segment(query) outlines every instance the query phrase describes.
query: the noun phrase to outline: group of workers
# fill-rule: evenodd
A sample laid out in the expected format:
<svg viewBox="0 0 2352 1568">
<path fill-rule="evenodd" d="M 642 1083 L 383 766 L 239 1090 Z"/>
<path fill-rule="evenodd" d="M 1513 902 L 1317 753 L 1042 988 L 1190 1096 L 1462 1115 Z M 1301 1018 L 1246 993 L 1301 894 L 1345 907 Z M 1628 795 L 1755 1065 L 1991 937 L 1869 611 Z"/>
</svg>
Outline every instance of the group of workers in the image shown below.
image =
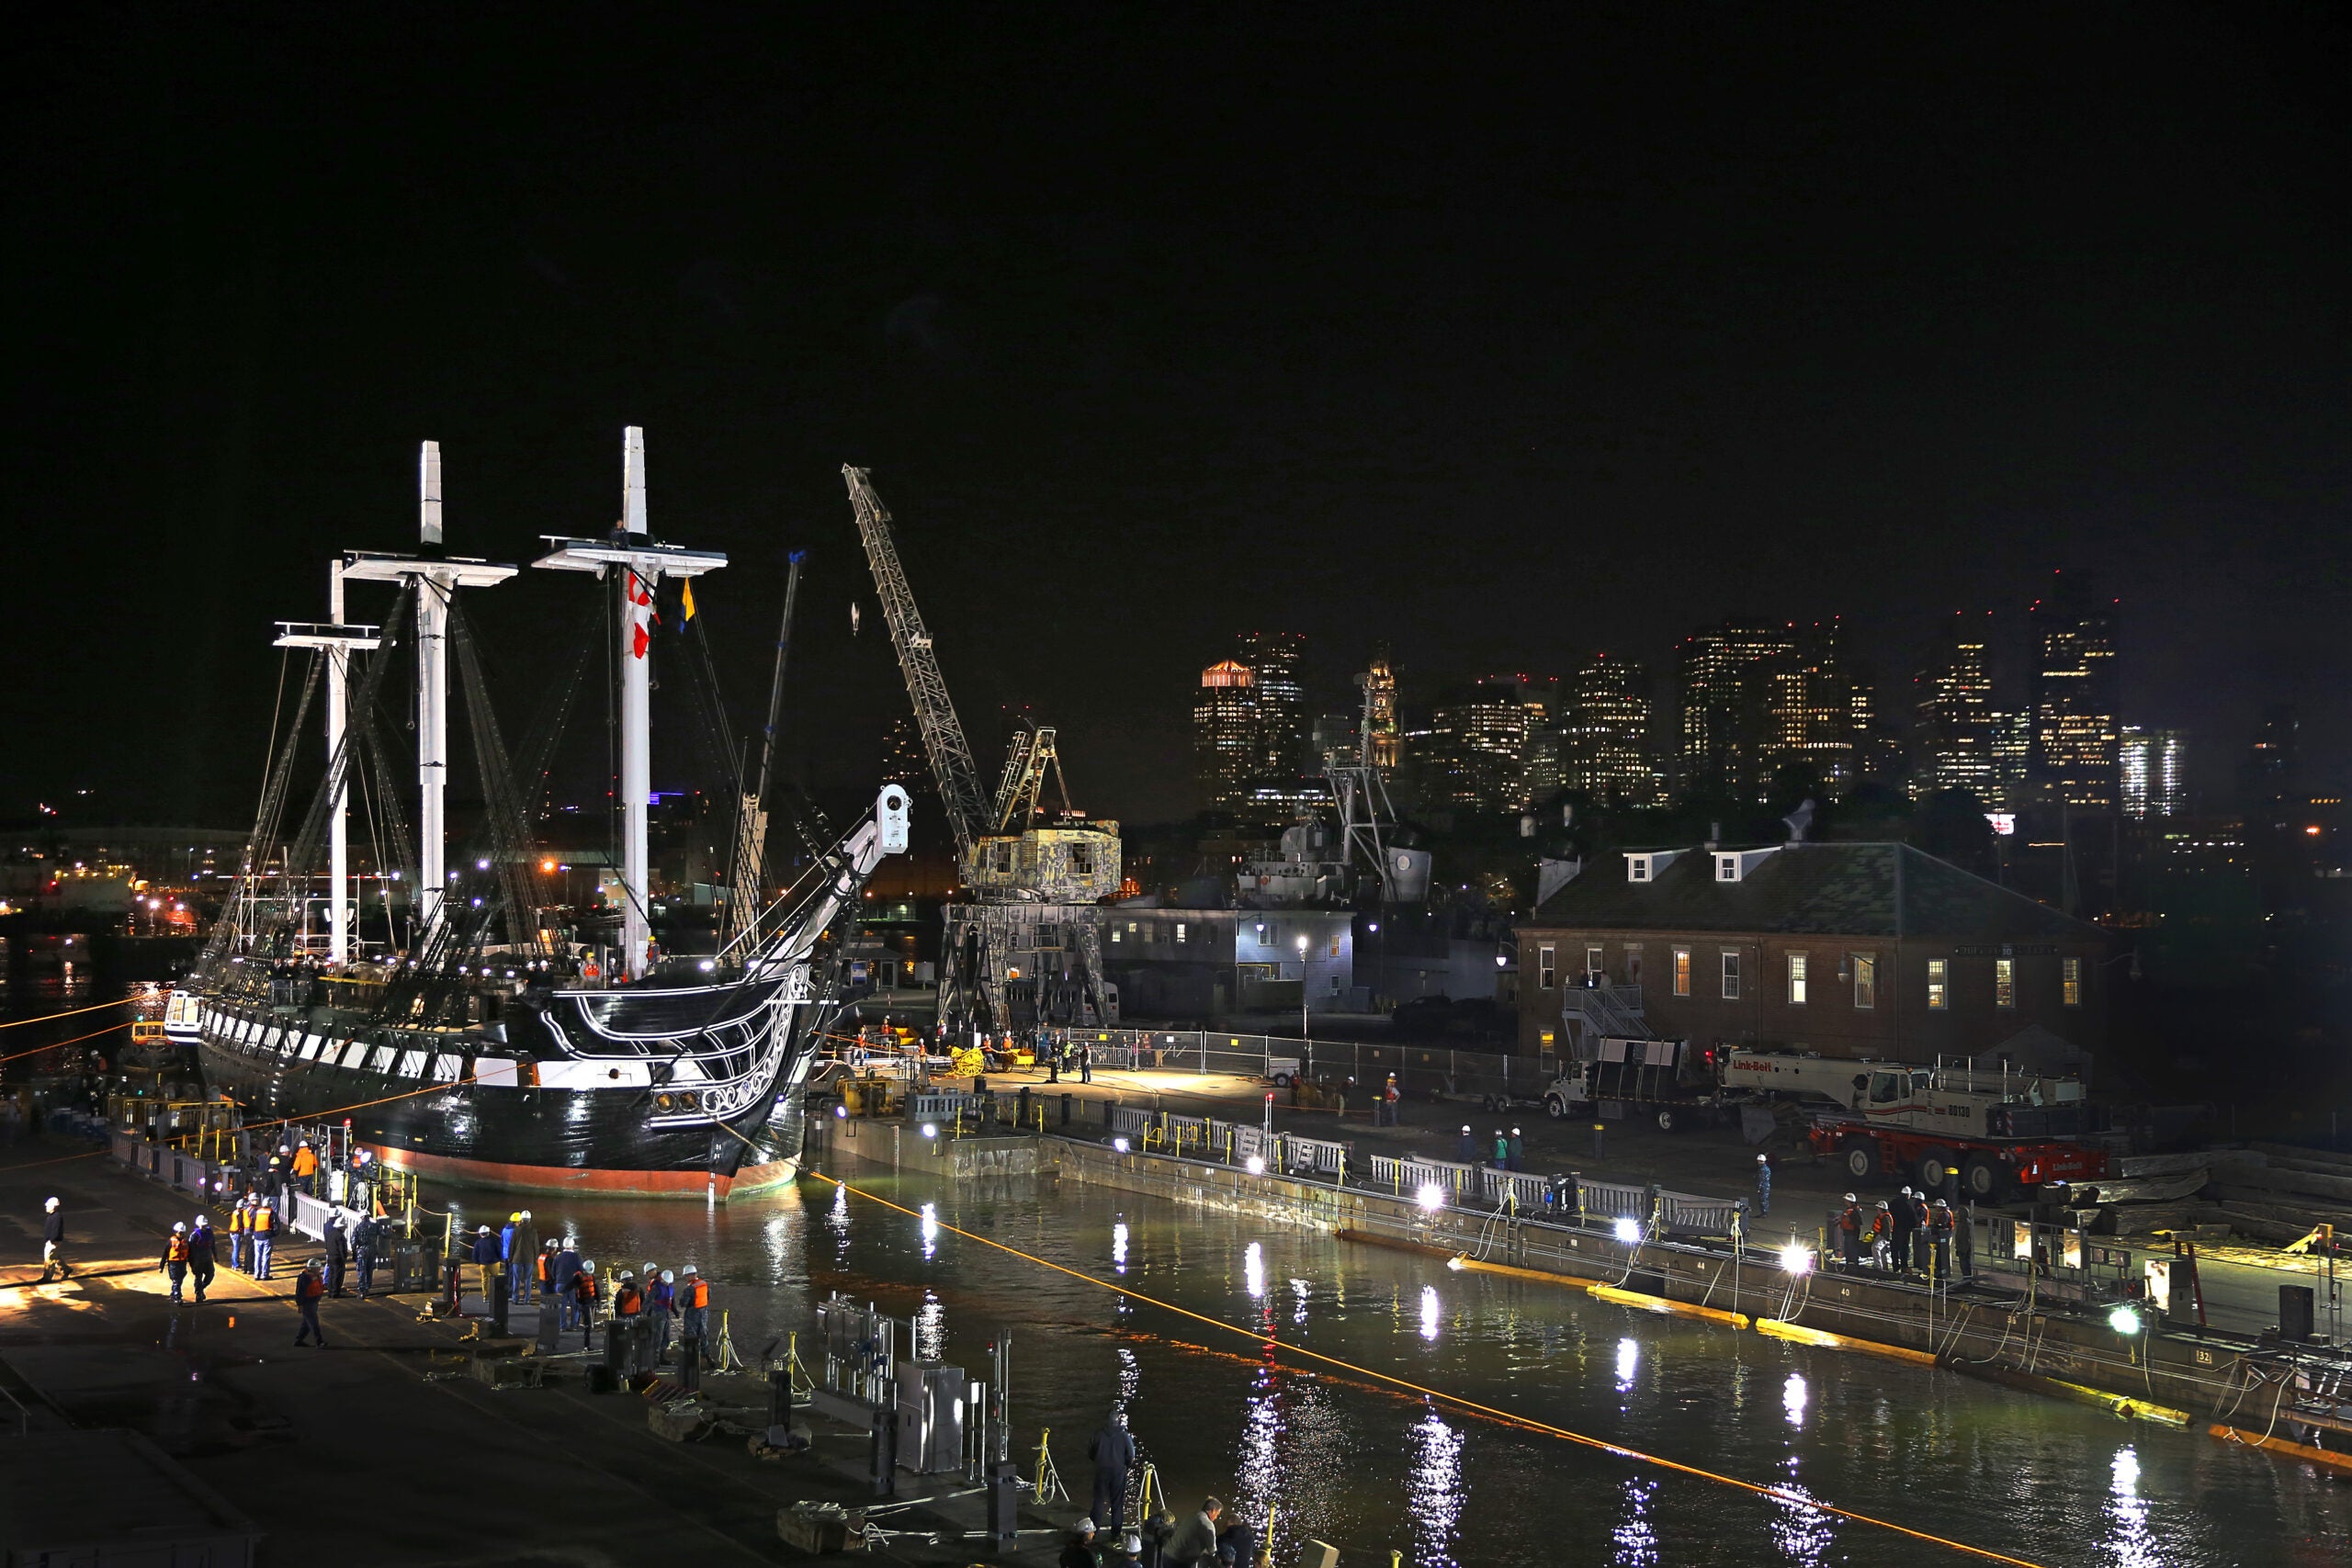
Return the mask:
<svg viewBox="0 0 2352 1568">
<path fill-rule="evenodd" d="M 1125 1518 L 1130 1487 L 1139 1453 L 1122 1410 L 1114 1409 L 1089 1446 L 1094 1474 L 1090 1515 L 1079 1521 L 1059 1555 L 1057 1568 L 1260 1568 L 1265 1561 L 1256 1531 L 1246 1523 L 1222 1524 L 1223 1504 L 1214 1496 L 1205 1499 L 1199 1512 L 1181 1522 L 1163 1510 L 1128 1529 Z"/>
<path fill-rule="evenodd" d="M 1876 1201 L 1874 1210 L 1866 1210 L 1856 1194 L 1848 1192 L 1837 1225 L 1844 1261 L 1849 1268 L 1861 1268 L 1866 1254 L 1871 1267 L 1904 1277 L 1916 1272 L 1944 1282 L 1957 1278 L 1964 1281 L 1973 1278 L 1973 1206 L 1957 1214 L 1946 1199 L 1928 1200 L 1926 1192 L 1905 1186 L 1894 1199 Z"/>
<path fill-rule="evenodd" d="M 1523 1142 L 1521 1129 L 1513 1126 L 1507 1134 L 1498 1128 L 1491 1141 L 1491 1168 L 1501 1171 L 1519 1171 L 1523 1169 Z M 1469 1125 L 1462 1126 L 1458 1145 L 1458 1162 L 1466 1165 L 1479 1165 L 1485 1152 Z"/>
</svg>

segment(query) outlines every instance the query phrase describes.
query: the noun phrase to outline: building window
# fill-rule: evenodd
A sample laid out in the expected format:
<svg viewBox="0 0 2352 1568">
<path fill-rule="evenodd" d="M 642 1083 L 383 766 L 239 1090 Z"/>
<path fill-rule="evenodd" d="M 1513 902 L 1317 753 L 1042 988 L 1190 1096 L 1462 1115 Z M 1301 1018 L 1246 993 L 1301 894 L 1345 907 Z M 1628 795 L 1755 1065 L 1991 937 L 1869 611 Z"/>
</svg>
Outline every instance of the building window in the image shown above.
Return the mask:
<svg viewBox="0 0 2352 1568">
<path fill-rule="evenodd" d="M 1996 1007 L 2002 1009 L 2014 1009 L 2016 1002 L 2014 959 L 1999 958 L 1995 961 L 1995 998 Z"/>
<path fill-rule="evenodd" d="M 1185 943 L 1187 940 L 1187 926 L 1186 922 L 1180 921 L 1175 923 L 1174 933 L 1174 939 L 1177 943 Z"/>
<path fill-rule="evenodd" d="M 1539 946 L 1539 985 L 1542 989 L 1548 990 L 1555 988 L 1556 981 L 1556 962 L 1555 948 L 1551 945 Z"/>
<path fill-rule="evenodd" d="M 1873 1009 L 1875 1005 L 1875 959 L 1873 954 L 1857 954 L 1854 960 L 1854 1006 L 1859 1010 Z"/>
<path fill-rule="evenodd" d="M 2077 957 L 2064 957 L 2062 961 L 2062 1004 L 2066 1007 L 2080 1007 L 2082 999 L 2081 977 L 2082 974 L 2081 959 Z"/>
<path fill-rule="evenodd" d="M 1691 953 L 1688 947 L 1677 947 L 1672 950 L 1673 994 L 1678 997 L 1689 997 L 1691 993 Z"/>
<path fill-rule="evenodd" d="M 1948 1007 L 1948 961 L 1941 959 L 1930 959 L 1928 963 L 1928 1006 L 1930 1010 L 1945 1010 Z"/>
<path fill-rule="evenodd" d="M 1721 953 L 1721 984 L 1722 997 L 1725 999 L 1739 999 L 1741 993 L 1741 954 L 1727 951 Z"/>
<path fill-rule="evenodd" d="M 1122 943 L 1124 932 L 1114 925 L 1111 931 L 1111 940 L 1114 944 Z"/>
<path fill-rule="evenodd" d="M 1604 970 L 1604 961 L 1603 949 L 1597 945 L 1588 945 L 1585 950 L 1585 969 L 1589 980 L 1597 985 L 1602 976 Z"/>
<path fill-rule="evenodd" d="M 1717 856 L 1717 879 L 1721 882 L 1736 882 L 1739 880 L 1739 861 L 1736 855 Z"/>
<path fill-rule="evenodd" d="M 1787 954 L 1787 972 L 1788 1001 L 1790 1005 L 1804 1005 L 1807 999 L 1808 964 L 1808 954 L 1801 952 L 1792 952 Z"/>
<path fill-rule="evenodd" d="M 1628 880 L 1634 883 L 1643 883 L 1650 880 L 1651 862 L 1648 856 L 1628 856 Z"/>
</svg>

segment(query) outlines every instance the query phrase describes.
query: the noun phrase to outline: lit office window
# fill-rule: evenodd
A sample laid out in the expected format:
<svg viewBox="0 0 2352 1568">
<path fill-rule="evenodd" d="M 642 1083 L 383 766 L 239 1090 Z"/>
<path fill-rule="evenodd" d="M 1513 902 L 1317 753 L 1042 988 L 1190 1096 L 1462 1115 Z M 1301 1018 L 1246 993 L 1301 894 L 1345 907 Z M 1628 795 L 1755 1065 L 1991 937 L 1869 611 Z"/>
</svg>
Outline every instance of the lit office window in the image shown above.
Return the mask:
<svg viewBox="0 0 2352 1568">
<path fill-rule="evenodd" d="M 1930 959 L 1928 964 L 1928 1006 L 1932 1010 L 1942 1010 L 1948 1008 L 1948 961 L 1941 959 Z"/>
<path fill-rule="evenodd" d="M 1678 947 L 1673 950 L 1673 995 L 1686 998 L 1691 994 L 1691 951 L 1686 947 Z"/>
<path fill-rule="evenodd" d="M 1875 1005 L 1875 957 L 1871 954 L 1857 954 L 1854 960 L 1854 1006 L 1859 1010 L 1873 1009 Z"/>
<path fill-rule="evenodd" d="M 1787 954 L 1788 1001 L 1790 1005 L 1804 1005 L 1807 999 L 1808 953 L 1793 952 Z"/>
<path fill-rule="evenodd" d="M 2081 979 L 2082 976 L 2081 960 L 2077 957 L 2062 958 L 2062 1002 L 2064 1007 L 2077 1007 L 2081 1005 L 2082 994 Z"/>
<path fill-rule="evenodd" d="M 2012 1010 L 2016 1005 L 2014 959 L 1999 958 L 1995 961 L 1995 988 L 1996 1008 Z"/>
</svg>

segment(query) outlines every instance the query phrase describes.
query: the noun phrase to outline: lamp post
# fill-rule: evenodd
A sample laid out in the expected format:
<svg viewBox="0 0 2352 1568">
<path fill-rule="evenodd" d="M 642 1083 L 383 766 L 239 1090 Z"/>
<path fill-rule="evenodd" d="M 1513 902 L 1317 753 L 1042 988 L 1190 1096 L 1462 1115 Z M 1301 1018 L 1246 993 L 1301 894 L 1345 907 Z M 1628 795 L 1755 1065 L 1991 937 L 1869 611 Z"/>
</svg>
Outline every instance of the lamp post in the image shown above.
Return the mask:
<svg viewBox="0 0 2352 1568">
<path fill-rule="evenodd" d="M 1307 999 L 1307 960 L 1308 938 L 1304 933 L 1295 940 L 1301 968 L 1301 1014 L 1303 1048 L 1308 1037 Z"/>
</svg>

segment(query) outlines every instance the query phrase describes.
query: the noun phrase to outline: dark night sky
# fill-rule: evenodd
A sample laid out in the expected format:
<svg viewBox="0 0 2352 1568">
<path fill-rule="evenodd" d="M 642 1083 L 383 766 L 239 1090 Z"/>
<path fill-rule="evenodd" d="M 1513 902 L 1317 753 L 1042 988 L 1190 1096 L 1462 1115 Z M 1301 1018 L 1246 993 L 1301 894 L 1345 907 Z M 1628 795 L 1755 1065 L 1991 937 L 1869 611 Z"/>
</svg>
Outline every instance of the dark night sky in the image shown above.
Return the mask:
<svg viewBox="0 0 2352 1568">
<path fill-rule="evenodd" d="M 2352 754 L 2347 321 L 2347 28 L 2336 8 L 2075 6 L 2063 15 L 1867 7 L 1484 13 L 1201 12 L 769 8 L 764 19 L 663 8 L 53 7 L 15 20 L 10 95 L 8 530 L 17 548 L 0 759 L 0 818 L 89 786 L 100 816 L 248 821 L 276 674 L 268 622 L 320 614 L 329 554 L 413 540 L 414 443 L 443 442 L 453 549 L 526 560 L 542 532 L 601 530 L 617 515 L 619 426 L 647 426 L 656 533 L 736 554 L 702 594 L 741 719 L 760 701 L 785 547 L 815 552 L 794 712 L 819 782 L 869 777 L 875 733 L 901 698 L 835 471 L 845 458 L 873 467 L 985 769 L 1001 702 L 1059 723 L 1081 805 L 1140 821 L 1189 808 L 1186 722 L 1194 674 L 1244 626 L 1303 629 L 1327 706 L 1376 637 L 1392 641 L 1408 691 L 1487 668 L 1556 671 L 1594 647 L 1664 663 L 1680 635 L 1722 615 L 1848 618 L 1889 676 L 1953 607 L 1994 608 L 2010 627 L 2050 568 L 2096 568 L 2124 603 L 2126 719 L 2192 728 L 2200 783 L 2221 784 L 2262 701 L 2294 699 L 2329 766 Z M 503 659 L 512 732 L 583 604 L 580 581 L 537 574 L 475 604 Z"/>
</svg>

